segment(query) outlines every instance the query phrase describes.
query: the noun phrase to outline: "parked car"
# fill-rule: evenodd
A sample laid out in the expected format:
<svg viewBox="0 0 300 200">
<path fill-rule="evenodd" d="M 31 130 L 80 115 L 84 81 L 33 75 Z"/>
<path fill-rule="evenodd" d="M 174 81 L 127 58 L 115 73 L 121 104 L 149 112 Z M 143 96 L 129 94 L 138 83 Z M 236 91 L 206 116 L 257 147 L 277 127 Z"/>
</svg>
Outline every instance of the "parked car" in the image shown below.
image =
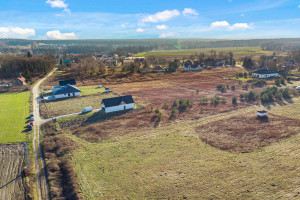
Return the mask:
<svg viewBox="0 0 300 200">
<path fill-rule="evenodd" d="M 30 122 L 30 126 L 33 126 L 34 125 L 33 122 Z"/>
<path fill-rule="evenodd" d="M 31 113 L 30 118 L 33 118 L 35 116 L 32 114 Z"/>
<path fill-rule="evenodd" d="M 300 90 L 300 86 L 299 86 L 295 89 Z"/>
<path fill-rule="evenodd" d="M 32 117 L 31 116 L 30 121 L 34 121 L 34 117 Z"/>
<path fill-rule="evenodd" d="M 31 131 L 33 129 L 32 126 L 29 125 L 27 129 L 27 132 Z"/>
<path fill-rule="evenodd" d="M 91 112 L 93 109 L 92 107 L 87 107 L 83 109 L 82 112 L 83 113 Z"/>
</svg>

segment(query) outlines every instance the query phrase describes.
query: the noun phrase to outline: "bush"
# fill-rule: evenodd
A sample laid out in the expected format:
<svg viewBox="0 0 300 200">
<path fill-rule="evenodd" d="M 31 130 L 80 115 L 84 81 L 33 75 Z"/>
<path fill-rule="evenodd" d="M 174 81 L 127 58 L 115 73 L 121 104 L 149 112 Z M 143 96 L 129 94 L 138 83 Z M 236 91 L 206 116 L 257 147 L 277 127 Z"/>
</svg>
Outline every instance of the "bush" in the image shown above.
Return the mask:
<svg viewBox="0 0 300 200">
<path fill-rule="evenodd" d="M 198 93 L 200 92 L 198 88 L 196 91 L 197 94 L 200 94 Z"/>
<path fill-rule="evenodd" d="M 173 103 L 173 107 L 176 107 L 177 109 L 178 105 L 178 101 L 175 99 Z"/>
<path fill-rule="evenodd" d="M 161 113 L 160 112 L 159 109 L 156 109 L 155 112 L 157 114 Z"/>
<path fill-rule="evenodd" d="M 249 85 L 247 84 L 246 84 L 242 86 L 244 90 L 248 90 Z"/>
<path fill-rule="evenodd" d="M 221 91 L 222 93 L 226 92 L 226 88 L 223 84 L 219 84 L 216 86 L 217 90 Z"/>
<path fill-rule="evenodd" d="M 162 113 L 160 111 L 158 114 L 158 120 L 160 121 L 162 118 Z"/>
<path fill-rule="evenodd" d="M 229 89 L 229 84 L 227 84 L 227 89 Z"/>
<path fill-rule="evenodd" d="M 208 99 L 209 98 L 205 97 L 199 100 L 200 105 L 201 104 L 207 104 L 208 103 Z"/>
<path fill-rule="evenodd" d="M 254 87 L 264 87 L 267 83 L 263 80 L 258 80 L 252 83 L 253 88 Z"/>
<path fill-rule="evenodd" d="M 234 92 L 236 88 L 233 84 L 231 87 L 232 92 L 233 90 Z"/>
<path fill-rule="evenodd" d="M 171 112 L 172 115 L 174 115 L 178 113 L 178 110 L 175 108 L 173 108 Z"/>
<path fill-rule="evenodd" d="M 235 97 L 232 98 L 232 103 L 233 105 L 237 105 L 237 98 Z"/>
</svg>

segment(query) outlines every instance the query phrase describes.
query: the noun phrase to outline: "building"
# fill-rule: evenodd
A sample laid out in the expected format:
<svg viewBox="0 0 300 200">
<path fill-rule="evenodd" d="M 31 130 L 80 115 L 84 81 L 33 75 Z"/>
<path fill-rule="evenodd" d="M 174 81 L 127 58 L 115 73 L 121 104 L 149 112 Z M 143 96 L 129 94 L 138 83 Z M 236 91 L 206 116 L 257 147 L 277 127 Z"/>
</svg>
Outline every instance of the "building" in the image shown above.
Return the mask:
<svg viewBox="0 0 300 200">
<path fill-rule="evenodd" d="M 76 86 L 76 81 L 74 79 L 70 79 L 70 80 L 59 81 L 59 86 L 66 86 L 67 85 Z"/>
<path fill-rule="evenodd" d="M 260 117 L 266 117 L 267 116 L 267 112 L 263 110 L 264 111 L 257 111 L 257 116 Z"/>
<path fill-rule="evenodd" d="M 64 86 L 57 86 L 52 88 L 52 94 L 55 100 L 56 99 L 66 98 L 79 96 L 81 95 L 81 91 L 75 86 L 71 85 L 66 85 Z"/>
<path fill-rule="evenodd" d="M 166 70 L 160 66 L 155 66 L 153 69 L 154 72 L 163 72 Z"/>
<path fill-rule="evenodd" d="M 191 60 L 187 60 L 189 61 L 184 62 L 184 71 L 200 71 L 204 68 L 202 68 L 202 64 L 199 62 L 195 62 L 194 64 Z"/>
<path fill-rule="evenodd" d="M 18 78 L 13 80 L 12 83 L 12 85 L 17 86 L 21 86 L 26 85 L 26 78 L 25 78 L 21 76 L 19 77 Z"/>
<path fill-rule="evenodd" d="M 128 96 L 121 96 L 112 98 L 104 99 L 102 100 L 101 105 L 102 110 L 106 113 L 108 113 L 120 111 L 126 110 L 133 109 L 135 108 L 135 104 L 133 99 L 131 95 L 126 95 Z"/>
<path fill-rule="evenodd" d="M 252 77 L 264 78 L 277 77 L 279 76 L 279 72 L 274 70 L 270 70 L 267 68 L 264 68 L 257 70 L 253 72 L 252 73 Z"/>
</svg>

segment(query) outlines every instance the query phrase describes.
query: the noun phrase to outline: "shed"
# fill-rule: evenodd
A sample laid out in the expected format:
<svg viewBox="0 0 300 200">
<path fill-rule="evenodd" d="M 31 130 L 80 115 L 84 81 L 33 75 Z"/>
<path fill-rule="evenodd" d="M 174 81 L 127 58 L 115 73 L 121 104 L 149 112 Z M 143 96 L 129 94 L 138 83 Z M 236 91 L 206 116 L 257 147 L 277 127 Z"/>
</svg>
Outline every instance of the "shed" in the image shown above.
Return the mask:
<svg viewBox="0 0 300 200">
<path fill-rule="evenodd" d="M 253 72 L 252 71 L 252 75 L 253 77 L 264 78 L 277 77 L 279 76 L 279 72 L 274 70 L 270 70 L 267 68 L 263 68 L 258 70 L 257 70 Z"/>
<path fill-rule="evenodd" d="M 263 110 L 261 111 L 257 111 L 257 116 L 260 117 L 266 117 L 267 115 L 267 111 Z"/>
</svg>

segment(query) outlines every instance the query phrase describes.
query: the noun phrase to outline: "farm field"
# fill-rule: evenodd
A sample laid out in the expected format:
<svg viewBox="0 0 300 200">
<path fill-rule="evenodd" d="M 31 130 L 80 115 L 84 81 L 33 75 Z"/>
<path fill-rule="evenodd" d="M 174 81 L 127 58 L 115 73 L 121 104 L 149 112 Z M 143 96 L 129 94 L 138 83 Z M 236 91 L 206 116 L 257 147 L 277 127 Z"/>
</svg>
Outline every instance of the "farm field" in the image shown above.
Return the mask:
<svg viewBox="0 0 300 200">
<path fill-rule="evenodd" d="M 14 93 L 4 93 L 0 94 L 0 143 L 13 143 L 25 141 L 26 137 L 26 133 L 23 132 L 25 128 L 24 128 L 27 124 L 27 119 L 26 119 L 29 115 L 29 100 L 30 92 L 16 92 Z"/>
<path fill-rule="evenodd" d="M 212 129 L 212 125 L 219 124 L 219 128 L 225 125 L 220 131 L 232 131 L 228 127 L 228 123 L 232 122 L 238 118 L 245 118 L 246 122 L 256 117 L 257 105 L 249 107 L 209 116 L 194 120 L 185 120 L 153 129 L 136 131 L 126 135 L 110 136 L 100 143 L 91 143 L 70 134 L 65 135 L 82 146 L 73 152 L 72 162 L 84 196 L 88 199 L 151 199 L 155 198 L 166 199 L 212 199 L 297 199 L 299 195 L 299 182 L 297 171 L 299 166 L 300 152 L 299 145 L 300 139 L 299 128 L 286 127 L 284 131 L 293 130 L 292 136 L 287 138 L 280 131 L 272 133 L 267 139 L 273 140 L 266 144 L 261 144 L 247 153 L 240 153 L 240 149 L 232 151 L 225 151 L 217 147 L 213 147 L 200 138 L 199 131 L 207 132 Z M 282 112 L 299 114 L 300 110 L 295 108 L 296 104 L 288 104 L 281 106 L 271 107 L 269 111 L 273 114 L 269 116 L 269 122 L 252 121 L 256 126 L 253 131 L 257 130 L 261 127 L 271 130 L 282 124 L 296 125 L 300 119 L 294 121 L 282 116 Z M 249 126 L 240 129 L 240 134 L 249 131 Z M 225 137 L 212 134 L 211 137 Z M 294 102 L 300 102 L 298 97 Z M 253 135 L 254 141 L 257 136 Z"/>
<path fill-rule="evenodd" d="M 46 118 L 48 118 L 73 113 L 80 112 L 86 107 L 92 106 L 94 108 L 92 109 L 97 109 L 101 108 L 101 103 L 102 99 L 106 98 L 110 98 L 116 96 L 115 94 L 111 93 L 106 93 L 104 94 L 92 95 L 88 96 L 78 97 L 74 98 L 64 99 L 56 101 L 44 103 L 42 101 L 40 104 L 40 109 L 41 117 Z"/>
<path fill-rule="evenodd" d="M 0 144 L 0 157 L 1 161 L 0 166 L 0 199 L 25 199 L 25 189 L 23 173 L 24 150 L 22 144 L 18 143 L 19 144 Z"/>
<path fill-rule="evenodd" d="M 226 52 L 231 51 L 236 55 L 248 55 L 265 54 L 269 54 L 273 53 L 269 51 L 264 51 L 260 48 L 262 47 L 229 47 L 225 48 L 210 48 L 196 49 L 176 50 L 155 51 L 153 51 L 140 53 L 135 55 L 135 57 L 140 57 L 159 56 L 188 56 L 193 55 L 196 53 L 210 53 L 210 52 L 212 49 L 216 51 L 217 52 Z"/>
</svg>

